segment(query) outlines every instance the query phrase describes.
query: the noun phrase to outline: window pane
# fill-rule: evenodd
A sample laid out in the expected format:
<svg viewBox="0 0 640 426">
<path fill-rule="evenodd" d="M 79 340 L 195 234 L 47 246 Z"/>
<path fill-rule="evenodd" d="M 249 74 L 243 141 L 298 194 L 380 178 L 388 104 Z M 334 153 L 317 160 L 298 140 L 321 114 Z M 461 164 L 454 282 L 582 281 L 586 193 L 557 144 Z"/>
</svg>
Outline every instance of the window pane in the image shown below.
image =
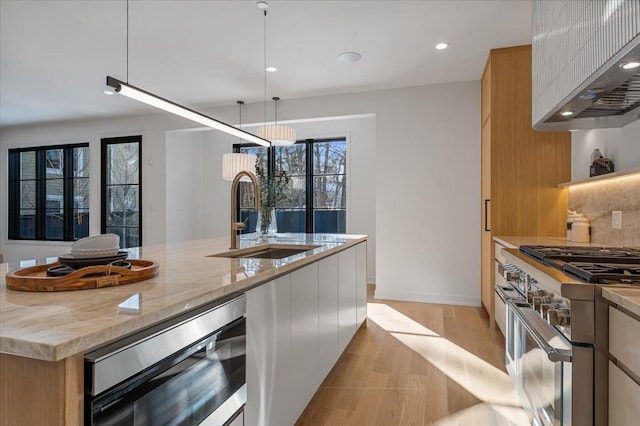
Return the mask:
<svg viewBox="0 0 640 426">
<path fill-rule="evenodd" d="M 135 184 L 139 183 L 139 165 L 138 142 L 132 143 L 109 144 L 107 148 L 108 164 L 108 172 L 106 177 L 107 184 Z"/>
<path fill-rule="evenodd" d="M 83 147 L 79 148 L 73 148 L 73 177 L 89 177 L 89 147 Z"/>
<path fill-rule="evenodd" d="M 306 177 L 302 176 L 292 176 L 287 187 L 285 187 L 283 191 L 284 199 L 277 203 L 277 207 L 282 208 L 306 208 Z"/>
<path fill-rule="evenodd" d="M 254 185 L 250 182 L 240 182 L 238 191 L 240 195 L 240 209 L 252 209 L 255 207 L 254 194 Z"/>
<path fill-rule="evenodd" d="M 74 209 L 88 209 L 90 205 L 89 188 L 89 178 L 77 178 L 73 180 L 74 192 Z"/>
<path fill-rule="evenodd" d="M 64 161 L 63 150 L 61 149 L 56 149 L 52 150 L 46 150 L 45 155 L 46 179 L 57 179 L 63 176 Z"/>
<path fill-rule="evenodd" d="M 36 154 L 33 150 L 29 152 L 24 152 L 20 153 L 20 180 L 35 179 L 36 177 Z"/>
<path fill-rule="evenodd" d="M 125 225 L 138 226 L 138 186 L 112 186 L 107 188 L 107 225 Z"/>
<path fill-rule="evenodd" d="M 62 212 L 60 209 L 54 209 L 50 210 L 46 210 L 45 221 L 45 238 L 50 239 L 62 240 L 64 233 L 64 222 Z"/>
<path fill-rule="evenodd" d="M 346 210 L 314 210 L 314 232 L 319 233 L 346 233 Z"/>
<path fill-rule="evenodd" d="M 346 166 L 346 142 L 342 141 L 337 141 L 335 142 L 329 142 L 313 143 L 312 145 L 314 172 L 315 175 L 328 174 L 345 174 Z"/>
<path fill-rule="evenodd" d="M 267 148 L 260 146 L 258 147 L 240 147 L 240 152 L 243 153 L 256 155 L 258 163 L 262 166 L 263 170 L 267 171 Z"/>
<path fill-rule="evenodd" d="M 319 208 L 325 208 L 329 209 L 336 208 L 346 208 L 345 189 L 346 179 L 344 175 L 336 175 L 332 176 L 318 176 L 314 177 L 314 207 Z"/>
<path fill-rule="evenodd" d="M 27 210 L 20 210 L 19 221 L 19 230 L 18 235 L 22 238 L 36 238 L 36 211 L 32 209 Z"/>
<path fill-rule="evenodd" d="M 20 209 L 36 209 L 36 181 L 25 181 L 20 183 Z"/>
<path fill-rule="evenodd" d="M 46 209 L 51 210 L 57 210 L 58 214 L 62 214 L 64 206 L 64 201 L 63 197 L 64 191 L 63 179 L 50 179 L 46 181 Z"/>
<path fill-rule="evenodd" d="M 75 209 L 73 215 L 73 234 L 74 239 L 77 239 L 89 236 L 89 213 L 88 209 L 81 209 L 79 210 Z"/>
<path fill-rule="evenodd" d="M 110 227 L 106 227 L 106 233 L 113 233 L 119 235 L 120 239 L 120 247 L 125 248 L 138 247 L 140 239 L 139 238 L 139 228 Z"/>
<path fill-rule="evenodd" d="M 285 170 L 291 175 L 302 174 L 306 173 L 306 144 L 296 144 L 291 146 L 285 147 L 279 146 L 275 147 L 275 164 L 277 170 Z"/>
<path fill-rule="evenodd" d="M 276 209 L 276 219 L 278 232 L 283 233 L 306 233 L 306 212 L 302 209 Z"/>
</svg>

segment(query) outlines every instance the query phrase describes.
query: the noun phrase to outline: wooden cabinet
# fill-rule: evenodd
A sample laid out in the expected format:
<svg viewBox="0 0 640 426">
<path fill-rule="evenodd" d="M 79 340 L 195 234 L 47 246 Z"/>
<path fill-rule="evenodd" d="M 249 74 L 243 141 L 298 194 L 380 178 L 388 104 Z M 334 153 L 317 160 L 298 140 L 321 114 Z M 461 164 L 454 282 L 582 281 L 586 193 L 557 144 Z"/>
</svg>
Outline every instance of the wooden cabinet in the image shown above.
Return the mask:
<svg viewBox="0 0 640 426">
<path fill-rule="evenodd" d="M 319 365 L 319 327 L 318 270 L 318 264 L 314 263 L 296 271 L 291 274 L 291 376 L 292 418 L 297 419 L 302 413 L 320 384 L 318 371 Z"/>
<path fill-rule="evenodd" d="M 494 327 L 494 269 L 493 236 L 564 236 L 566 232 L 567 190 L 557 188 L 558 184 L 570 180 L 571 166 L 571 140 L 569 132 L 540 132 L 532 129 L 531 68 L 531 46 L 519 46 L 491 50 L 481 81 L 482 102 L 481 107 L 481 241 L 481 300 L 490 317 L 490 324 Z"/>
<path fill-rule="evenodd" d="M 247 425 L 293 425 L 291 410 L 291 275 L 286 275 L 275 280 L 257 287 L 247 292 L 247 353 L 246 362 L 247 402 L 244 413 Z"/>
</svg>

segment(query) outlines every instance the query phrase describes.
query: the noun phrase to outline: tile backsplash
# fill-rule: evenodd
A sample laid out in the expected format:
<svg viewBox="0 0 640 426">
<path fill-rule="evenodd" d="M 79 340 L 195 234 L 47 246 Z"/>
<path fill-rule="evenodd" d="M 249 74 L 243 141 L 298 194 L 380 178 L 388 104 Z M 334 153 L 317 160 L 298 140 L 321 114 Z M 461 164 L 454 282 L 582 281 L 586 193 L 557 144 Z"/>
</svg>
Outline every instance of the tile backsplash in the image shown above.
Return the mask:
<svg viewBox="0 0 640 426">
<path fill-rule="evenodd" d="M 570 210 L 575 210 L 585 215 L 591 221 L 591 242 L 611 245 L 640 246 L 640 174 L 629 176 L 607 180 L 593 182 L 569 187 L 568 201 Z M 622 211 L 622 229 L 612 229 L 612 211 Z"/>
</svg>

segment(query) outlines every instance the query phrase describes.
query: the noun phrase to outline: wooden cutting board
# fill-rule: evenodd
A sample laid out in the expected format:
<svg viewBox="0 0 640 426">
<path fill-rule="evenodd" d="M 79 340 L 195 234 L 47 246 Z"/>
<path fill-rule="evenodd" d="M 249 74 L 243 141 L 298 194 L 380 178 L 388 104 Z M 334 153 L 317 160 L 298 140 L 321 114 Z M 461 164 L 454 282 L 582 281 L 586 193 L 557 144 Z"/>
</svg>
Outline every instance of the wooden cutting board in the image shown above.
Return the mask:
<svg viewBox="0 0 640 426">
<path fill-rule="evenodd" d="M 154 261 L 135 259 L 126 259 L 131 265 L 131 269 L 117 266 L 107 265 L 92 266 L 79 269 L 65 276 L 59 277 L 47 277 L 47 270 L 52 267 L 59 266 L 59 262 L 22 268 L 6 275 L 6 284 L 8 289 L 20 291 L 43 292 L 63 291 L 93 289 L 129 284 L 149 279 L 158 275 L 158 264 Z"/>
</svg>

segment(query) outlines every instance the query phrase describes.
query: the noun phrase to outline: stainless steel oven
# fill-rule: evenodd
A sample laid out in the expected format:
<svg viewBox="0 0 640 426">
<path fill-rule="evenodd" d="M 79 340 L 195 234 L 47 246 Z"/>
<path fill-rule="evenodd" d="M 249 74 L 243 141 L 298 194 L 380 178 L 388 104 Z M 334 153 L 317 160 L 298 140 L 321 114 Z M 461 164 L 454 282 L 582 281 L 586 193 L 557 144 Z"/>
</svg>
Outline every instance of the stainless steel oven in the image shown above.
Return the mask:
<svg viewBox="0 0 640 426">
<path fill-rule="evenodd" d="M 511 316 L 513 332 L 511 346 L 513 353 L 512 365 L 509 372 L 515 382 L 516 388 L 531 418 L 533 424 L 544 425 L 571 425 L 572 409 L 572 367 L 573 345 L 533 309 L 529 303 L 510 300 L 507 303 L 507 310 Z M 506 357 L 510 357 L 508 348 Z"/>
<path fill-rule="evenodd" d="M 245 322 L 246 300 L 245 295 L 213 306 L 205 306 L 99 349 L 85 355 L 85 425 L 227 425 L 239 415 L 246 402 L 245 364 L 246 360 L 246 331 Z"/>
</svg>

